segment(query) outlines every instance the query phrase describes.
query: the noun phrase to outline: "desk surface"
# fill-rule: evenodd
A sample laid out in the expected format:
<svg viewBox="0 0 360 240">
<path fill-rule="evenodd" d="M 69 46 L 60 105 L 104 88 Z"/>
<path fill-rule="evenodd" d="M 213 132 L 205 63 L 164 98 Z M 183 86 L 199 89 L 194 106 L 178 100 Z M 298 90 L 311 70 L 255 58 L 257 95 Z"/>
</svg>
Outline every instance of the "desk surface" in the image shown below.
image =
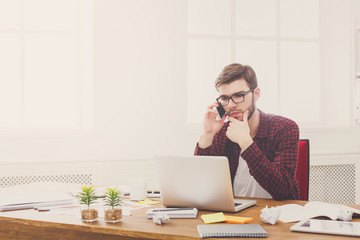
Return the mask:
<svg viewBox="0 0 360 240">
<path fill-rule="evenodd" d="M 199 211 L 197 219 L 171 219 L 170 223 L 162 225 L 157 225 L 153 223 L 152 219 L 147 219 L 145 213 L 149 208 L 134 210 L 132 216 L 123 216 L 122 222 L 116 223 L 107 223 L 102 219 L 92 223 L 84 223 L 78 218 L 72 216 L 62 215 L 50 215 L 37 213 L 35 210 L 25 210 L 0 213 L 0 239 L 88 239 L 100 239 L 104 240 L 117 239 L 166 239 L 170 240 L 179 239 L 200 239 L 197 230 L 197 225 L 203 223 L 200 217 L 201 214 L 212 213 L 207 211 Z M 270 207 L 293 203 L 304 205 L 306 201 L 277 201 L 261 199 L 257 199 L 257 205 L 239 212 L 231 214 L 235 216 L 253 217 L 255 219 L 250 223 L 259 223 L 268 233 L 268 239 L 325 239 L 351 239 L 351 237 L 291 232 L 289 228 L 295 223 L 283 223 L 279 221 L 276 225 L 270 225 L 263 223 L 259 216 L 260 210 L 267 205 Z M 353 207 L 360 209 L 360 205 L 350 205 Z M 154 207 L 163 207 L 156 204 Z M 360 219 L 356 219 L 353 221 L 360 221 Z"/>
</svg>

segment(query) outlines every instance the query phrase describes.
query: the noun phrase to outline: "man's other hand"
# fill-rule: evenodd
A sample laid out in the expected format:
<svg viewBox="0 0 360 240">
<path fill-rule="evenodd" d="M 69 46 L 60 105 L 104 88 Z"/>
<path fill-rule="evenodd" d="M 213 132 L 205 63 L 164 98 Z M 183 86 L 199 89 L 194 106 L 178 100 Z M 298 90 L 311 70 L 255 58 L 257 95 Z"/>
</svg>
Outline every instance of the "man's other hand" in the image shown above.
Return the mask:
<svg viewBox="0 0 360 240">
<path fill-rule="evenodd" d="M 253 142 L 253 140 L 250 135 L 250 129 L 248 123 L 248 116 L 249 112 L 247 109 L 243 114 L 243 121 L 240 121 L 232 117 L 227 117 L 230 122 L 229 126 L 227 130 L 226 135 L 230 140 L 236 143 L 241 147 L 242 151 L 245 151 Z"/>
</svg>

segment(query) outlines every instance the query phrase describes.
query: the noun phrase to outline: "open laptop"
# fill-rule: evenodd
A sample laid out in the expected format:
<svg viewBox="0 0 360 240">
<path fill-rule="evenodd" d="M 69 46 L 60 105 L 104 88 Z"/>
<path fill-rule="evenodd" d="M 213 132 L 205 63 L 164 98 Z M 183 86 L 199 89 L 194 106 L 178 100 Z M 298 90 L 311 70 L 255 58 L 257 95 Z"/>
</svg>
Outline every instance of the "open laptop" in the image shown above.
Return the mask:
<svg viewBox="0 0 360 240">
<path fill-rule="evenodd" d="M 256 200 L 234 199 L 228 161 L 227 157 L 213 156 L 188 156 L 184 157 L 166 156 L 158 156 L 156 159 L 156 166 L 158 173 L 160 191 L 163 205 L 169 207 L 194 207 L 202 210 L 206 210 L 230 212 L 236 212 L 256 204 Z"/>
</svg>

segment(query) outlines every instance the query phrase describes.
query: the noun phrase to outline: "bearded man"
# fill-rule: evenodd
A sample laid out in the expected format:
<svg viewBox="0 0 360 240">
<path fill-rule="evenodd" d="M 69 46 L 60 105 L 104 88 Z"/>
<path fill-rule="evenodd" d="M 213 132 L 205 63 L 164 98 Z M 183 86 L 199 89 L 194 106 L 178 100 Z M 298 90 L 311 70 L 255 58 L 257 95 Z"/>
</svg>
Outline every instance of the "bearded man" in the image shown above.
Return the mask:
<svg viewBox="0 0 360 240">
<path fill-rule="evenodd" d="M 297 165 L 299 138 L 299 127 L 294 121 L 284 117 L 265 113 L 257 108 L 256 104 L 260 97 L 260 93 L 255 72 L 250 66 L 235 63 L 226 66 L 215 81 L 215 86 L 220 95 L 213 104 L 209 105 L 205 114 L 203 124 L 203 132 L 196 146 L 195 155 L 207 155 L 224 156 L 228 158 L 234 195 L 237 196 L 248 197 L 271 198 L 276 200 L 293 199 L 299 199 L 299 188 L 295 174 Z M 222 107 L 226 113 L 221 119 L 217 117 L 218 113 L 217 107 Z"/>
</svg>

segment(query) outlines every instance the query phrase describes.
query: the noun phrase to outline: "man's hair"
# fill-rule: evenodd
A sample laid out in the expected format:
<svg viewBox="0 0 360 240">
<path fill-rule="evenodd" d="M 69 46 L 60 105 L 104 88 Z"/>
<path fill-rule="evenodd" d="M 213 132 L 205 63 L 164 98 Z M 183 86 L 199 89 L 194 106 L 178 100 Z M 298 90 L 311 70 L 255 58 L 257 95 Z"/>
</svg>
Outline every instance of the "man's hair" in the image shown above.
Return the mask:
<svg viewBox="0 0 360 240">
<path fill-rule="evenodd" d="M 228 84 L 239 79 L 244 78 L 251 90 L 258 86 L 256 74 L 255 72 L 250 66 L 246 65 L 242 65 L 238 63 L 232 63 L 234 64 L 227 65 L 222 71 L 215 81 L 215 86 L 217 90 L 219 86 L 220 86 L 224 84 Z"/>
</svg>

